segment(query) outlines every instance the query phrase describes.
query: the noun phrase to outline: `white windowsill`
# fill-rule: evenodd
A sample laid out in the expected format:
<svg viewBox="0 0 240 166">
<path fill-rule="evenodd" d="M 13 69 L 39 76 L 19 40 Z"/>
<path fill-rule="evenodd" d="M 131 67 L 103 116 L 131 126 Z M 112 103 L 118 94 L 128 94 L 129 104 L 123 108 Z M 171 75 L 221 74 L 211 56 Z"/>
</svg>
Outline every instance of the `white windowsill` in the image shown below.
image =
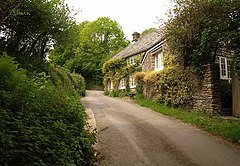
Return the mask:
<svg viewBox="0 0 240 166">
<path fill-rule="evenodd" d="M 164 69 L 165 68 L 155 68 L 155 71 L 160 71 Z"/>
</svg>

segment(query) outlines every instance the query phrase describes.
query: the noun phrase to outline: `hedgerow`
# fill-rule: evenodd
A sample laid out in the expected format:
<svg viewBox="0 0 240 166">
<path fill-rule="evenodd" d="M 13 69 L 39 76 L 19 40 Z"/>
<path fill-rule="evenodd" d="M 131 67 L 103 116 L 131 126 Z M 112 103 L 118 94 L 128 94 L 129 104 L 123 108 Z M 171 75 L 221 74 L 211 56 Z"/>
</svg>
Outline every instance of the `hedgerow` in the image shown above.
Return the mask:
<svg viewBox="0 0 240 166">
<path fill-rule="evenodd" d="M 79 97 L 67 94 L 65 91 L 61 91 L 53 85 L 52 81 L 49 80 L 49 76 L 43 73 L 28 79 L 26 75 L 26 70 L 18 68 L 18 65 L 9 57 L 5 55 L 0 57 L 0 143 L 0 165 L 21 165 L 30 166 L 39 165 L 43 166 L 52 165 L 90 165 L 93 158 L 93 151 L 92 146 L 95 141 L 95 135 L 85 130 L 86 118 L 83 107 L 79 101 Z"/>
<path fill-rule="evenodd" d="M 137 81 L 137 85 L 136 89 L 138 93 L 143 94 L 147 97 L 155 100 L 160 103 L 164 103 L 171 106 L 187 106 L 192 104 L 193 96 L 193 91 L 198 82 L 198 81 L 194 75 L 190 70 L 180 70 L 173 56 L 168 53 L 166 53 L 164 57 L 164 70 L 160 71 L 140 72 L 133 74 Z"/>
<path fill-rule="evenodd" d="M 156 100 L 161 103 L 165 103 L 172 106 L 182 106 L 188 104 L 190 104 L 193 97 L 192 91 L 193 85 L 188 82 L 189 78 L 187 72 L 182 71 L 175 68 L 168 68 L 158 72 L 150 72 L 146 73 L 142 80 L 138 80 L 145 83 L 145 85 L 148 90 L 148 94 L 150 98 L 154 98 Z M 135 78 L 139 78 L 141 77 L 137 77 Z"/>
<path fill-rule="evenodd" d="M 49 73 L 51 82 L 55 85 L 54 86 L 58 88 L 58 90 L 63 91 L 61 92 L 66 92 L 70 95 L 77 95 L 84 96 L 85 94 L 86 87 L 84 78 L 79 74 L 75 73 L 71 73 L 68 70 L 58 66 L 54 66 L 49 67 Z"/>
</svg>

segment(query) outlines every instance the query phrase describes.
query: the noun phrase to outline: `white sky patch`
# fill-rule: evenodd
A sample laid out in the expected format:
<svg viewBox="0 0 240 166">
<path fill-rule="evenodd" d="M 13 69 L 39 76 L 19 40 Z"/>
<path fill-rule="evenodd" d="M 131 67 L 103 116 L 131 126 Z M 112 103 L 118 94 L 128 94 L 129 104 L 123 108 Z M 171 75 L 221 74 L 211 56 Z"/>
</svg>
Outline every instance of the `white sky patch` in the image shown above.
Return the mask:
<svg viewBox="0 0 240 166">
<path fill-rule="evenodd" d="M 100 17 L 106 16 L 113 20 L 117 21 L 120 25 L 126 35 L 127 39 L 132 40 L 132 33 L 135 31 L 140 33 L 145 30 L 149 28 L 158 28 L 160 24 L 158 18 L 166 20 L 167 19 L 166 12 L 173 6 L 170 0 L 123 0 L 119 1 L 109 0 L 65 0 L 69 7 L 74 7 L 74 9 L 78 9 L 80 11 L 75 17 L 78 23 L 86 20 L 91 21 L 95 20 Z"/>
</svg>

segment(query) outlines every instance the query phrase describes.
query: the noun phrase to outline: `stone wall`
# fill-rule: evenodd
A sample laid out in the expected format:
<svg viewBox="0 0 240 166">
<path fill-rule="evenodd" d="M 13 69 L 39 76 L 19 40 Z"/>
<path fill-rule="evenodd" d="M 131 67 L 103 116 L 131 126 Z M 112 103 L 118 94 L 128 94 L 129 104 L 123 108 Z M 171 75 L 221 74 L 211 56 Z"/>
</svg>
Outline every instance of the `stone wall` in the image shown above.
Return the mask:
<svg viewBox="0 0 240 166">
<path fill-rule="evenodd" d="M 155 59 L 153 54 L 152 53 L 148 53 L 148 55 L 146 55 L 146 58 L 143 64 L 142 65 L 142 70 L 143 72 L 154 71 L 155 69 L 154 70 Z"/>
<path fill-rule="evenodd" d="M 193 108 L 193 109 L 198 110 L 196 109 L 201 109 L 201 108 L 207 111 L 211 115 L 213 115 L 221 113 L 221 100 L 220 83 L 219 68 L 217 64 L 213 64 L 209 65 L 206 65 L 204 68 L 204 73 L 201 85 L 198 90 L 197 89 L 194 95 Z"/>
<path fill-rule="evenodd" d="M 240 84 L 239 80 L 238 80 L 234 69 L 234 72 L 232 74 L 233 78 L 232 79 L 233 86 L 232 86 L 233 102 L 233 115 L 238 116 L 240 116 Z"/>
</svg>

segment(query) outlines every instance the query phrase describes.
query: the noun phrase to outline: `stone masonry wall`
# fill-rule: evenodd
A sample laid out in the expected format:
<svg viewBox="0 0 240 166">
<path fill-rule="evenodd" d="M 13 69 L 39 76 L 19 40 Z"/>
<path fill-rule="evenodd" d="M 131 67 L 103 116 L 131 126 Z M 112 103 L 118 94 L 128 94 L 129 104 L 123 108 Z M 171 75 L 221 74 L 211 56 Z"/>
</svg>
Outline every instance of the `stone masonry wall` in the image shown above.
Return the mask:
<svg viewBox="0 0 240 166">
<path fill-rule="evenodd" d="M 204 74 L 201 86 L 196 92 L 194 96 L 193 107 L 193 109 L 197 110 L 197 109 L 201 108 L 209 112 L 210 115 L 214 115 L 220 113 L 221 109 L 221 101 L 220 82 L 219 69 L 217 64 L 212 64 L 210 65 L 206 65 L 204 70 Z"/>
<path fill-rule="evenodd" d="M 148 54 L 145 60 L 143 65 L 142 66 L 142 71 L 145 72 L 150 71 L 154 71 L 154 67 L 155 59 L 153 54 L 151 53 L 149 53 L 149 56 Z"/>
</svg>

